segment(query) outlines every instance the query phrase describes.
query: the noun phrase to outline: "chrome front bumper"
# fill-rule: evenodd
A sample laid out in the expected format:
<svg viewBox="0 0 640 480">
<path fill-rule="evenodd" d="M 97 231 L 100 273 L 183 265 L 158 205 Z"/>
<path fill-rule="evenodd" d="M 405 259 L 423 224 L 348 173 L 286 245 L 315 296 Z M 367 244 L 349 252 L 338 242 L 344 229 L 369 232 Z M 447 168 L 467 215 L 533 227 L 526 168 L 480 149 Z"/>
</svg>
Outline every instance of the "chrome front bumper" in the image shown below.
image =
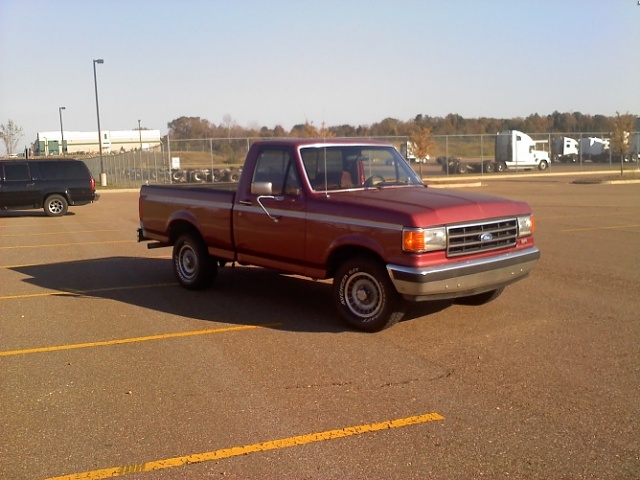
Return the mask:
<svg viewBox="0 0 640 480">
<path fill-rule="evenodd" d="M 386 269 L 397 291 L 406 298 L 415 301 L 444 299 L 464 297 L 497 289 L 526 277 L 540 258 L 540 250 L 536 247 L 531 247 L 526 249 L 490 257 L 473 260 L 453 262 L 449 264 L 425 268 L 414 268 L 389 264 Z"/>
</svg>

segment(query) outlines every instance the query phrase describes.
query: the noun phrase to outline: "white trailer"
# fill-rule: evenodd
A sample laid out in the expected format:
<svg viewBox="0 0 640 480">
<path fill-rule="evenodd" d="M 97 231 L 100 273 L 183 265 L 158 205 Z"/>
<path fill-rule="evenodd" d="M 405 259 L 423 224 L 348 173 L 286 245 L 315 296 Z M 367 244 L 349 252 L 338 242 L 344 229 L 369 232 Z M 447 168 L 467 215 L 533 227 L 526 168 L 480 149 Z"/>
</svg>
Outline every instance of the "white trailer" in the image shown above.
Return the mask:
<svg viewBox="0 0 640 480">
<path fill-rule="evenodd" d="M 425 164 L 429 161 L 430 157 L 428 154 L 426 157 L 421 158 L 416 156 L 414 152 L 415 152 L 415 146 L 413 142 L 407 141 L 401 145 L 401 154 L 408 162 L 413 163 L 425 163 Z"/>
<path fill-rule="evenodd" d="M 594 162 L 604 162 L 609 161 L 610 155 L 610 141 L 607 139 L 596 137 L 583 137 L 580 141 L 580 154 L 583 160 L 590 160 Z"/>
</svg>

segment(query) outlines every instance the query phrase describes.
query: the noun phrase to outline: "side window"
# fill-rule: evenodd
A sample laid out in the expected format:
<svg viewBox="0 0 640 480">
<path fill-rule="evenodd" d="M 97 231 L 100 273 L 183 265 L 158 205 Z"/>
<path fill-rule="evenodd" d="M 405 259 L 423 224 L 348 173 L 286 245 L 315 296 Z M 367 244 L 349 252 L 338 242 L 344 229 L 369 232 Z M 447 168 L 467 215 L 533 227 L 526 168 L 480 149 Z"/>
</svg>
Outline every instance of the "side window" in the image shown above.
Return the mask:
<svg viewBox="0 0 640 480">
<path fill-rule="evenodd" d="M 277 149 L 268 149 L 261 152 L 258 158 L 252 181 L 255 182 L 270 182 L 272 185 L 272 191 L 274 195 L 291 194 L 295 195 L 300 193 L 300 182 L 292 161 L 289 151 Z"/>
<path fill-rule="evenodd" d="M 5 164 L 4 169 L 5 177 L 6 181 L 21 181 L 30 180 L 31 177 L 28 165 L 25 163 L 18 163 L 14 164 Z"/>
</svg>

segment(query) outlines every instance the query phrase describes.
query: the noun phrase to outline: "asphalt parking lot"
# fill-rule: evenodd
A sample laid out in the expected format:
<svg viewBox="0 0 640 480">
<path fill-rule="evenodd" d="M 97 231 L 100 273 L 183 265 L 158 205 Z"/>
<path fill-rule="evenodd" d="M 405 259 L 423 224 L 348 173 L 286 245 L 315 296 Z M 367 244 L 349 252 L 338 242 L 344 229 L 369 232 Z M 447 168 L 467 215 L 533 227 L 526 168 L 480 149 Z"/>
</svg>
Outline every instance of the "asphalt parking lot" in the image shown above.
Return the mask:
<svg viewBox="0 0 640 480">
<path fill-rule="evenodd" d="M 509 287 L 497 301 L 478 308 L 444 303 L 413 305 L 407 320 L 382 333 L 368 334 L 348 330 L 334 314 L 327 284 L 240 266 L 221 270 L 213 288 L 198 293 L 179 288 L 172 275 L 169 249 L 150 250 L 136 242 L 137 200 L 136 192 L 104 192 L 96 204 L 74 208 L 63 218 L 49 218 L 40 210 L 0 213 L 0 477 L 12 480 L 53 478 L 88 479 L 121 477 L 144 479 L 263 478 L 452 479 L 499 478 L 542 479 L 639 479 L 640 467 L 640 185 L 572 184 L 569 177 L 547 177 L 536 181 L 518 178 L 485 183 L 477 191 L 529 201 L 537 217 L 536 241 L 543 256 L 530 278 Z"/>
</svg>

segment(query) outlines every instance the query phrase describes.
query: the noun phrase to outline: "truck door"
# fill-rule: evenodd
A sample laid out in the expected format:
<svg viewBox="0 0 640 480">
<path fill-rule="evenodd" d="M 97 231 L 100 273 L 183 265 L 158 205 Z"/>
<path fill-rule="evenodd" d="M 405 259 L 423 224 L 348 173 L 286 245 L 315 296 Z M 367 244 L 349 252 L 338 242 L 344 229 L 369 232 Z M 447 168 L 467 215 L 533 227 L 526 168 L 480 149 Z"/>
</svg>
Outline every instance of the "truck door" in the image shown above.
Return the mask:
<svg viewBox="0 0 640 480">
<path fill-rule="evenodd" d="M 39 205 L 41 201 L 41 195 L 39 191 L 36 187 L 36 182 L 32 177 L 28 163 L 24 162 L 2 162 L 2 171 L 0 171 L 2 175 L 2 182 L 0 190 L 0 205 L 7 207 L 22 207 Z"/>
<path fill-rule="evenodd" d="M 271 195 L 262 195 L 258 192 L 252 193 L 250 186 L 244 185 L 243 190 L 237 192 L 233 216 L 234 239 L 238 256 L 238 261 L 275 269 L 281 269 L 300 273 L 304 272 L 306 224 L 306 203 L 298 172 L 290 149 L 286 147 L 265 146 L 258 156 L 251 184 L 264 187 L 271 183 Z"/>
</svg>

